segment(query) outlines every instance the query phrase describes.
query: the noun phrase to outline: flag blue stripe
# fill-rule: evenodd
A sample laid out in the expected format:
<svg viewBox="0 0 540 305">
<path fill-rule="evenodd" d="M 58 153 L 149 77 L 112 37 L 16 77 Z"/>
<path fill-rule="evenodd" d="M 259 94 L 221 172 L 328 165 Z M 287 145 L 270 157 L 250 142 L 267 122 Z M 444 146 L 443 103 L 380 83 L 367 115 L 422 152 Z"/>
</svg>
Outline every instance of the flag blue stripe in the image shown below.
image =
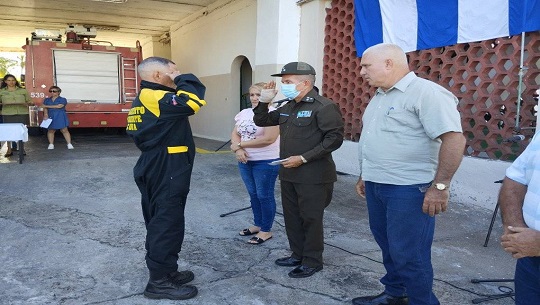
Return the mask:
<svg viewBox="0 0 540 305">
<path fill-rule="evenodd" d="M 525 12 L 524 11 L 525 7 L 524 0 L 509 0 L 509 34 L 512 35 L 520 34 L 523 29 Z"/>
<path fill-rule="evenodd" d="M 431 0 L 417 0 L 418 16 L 418 32 L 417 49 L 419 50 L 456 44 L 458 35 L 458 0 L 435 1 Z"/>
<path fill-rule="evenodd" d="M 540 30 L 540 0 L 509 0 L 509 29 L 510 35 L 516 35 L 522 32 L 530 32 Z"/>
<path fill-rule="evenodd" d="M 378 0 L 354 0 L 355 14 L 355 23 L 354 36 L 357 52 L 357 56 L 361 57 L 365 49 L 376 44 L 383 42 L 382 21 L 380 6 Z"/>
<path fill-rule="evenodd" d="M 529 32 L 536 31 L 540 30 L 540 1 L 538 0 L 528 0 L 527 3 L 526 14 L 525 18 L 526 22 L 525 26 L 524 31 Z"/>
<path fill-rule="evenodd" d="M 540 30 L 540 0 L 526 0 L 525 17 L 524 15 L 525 21 L 525 23 L 523 31 L 525 32 L 529 32 L 536 31 Z"/>
</svg>

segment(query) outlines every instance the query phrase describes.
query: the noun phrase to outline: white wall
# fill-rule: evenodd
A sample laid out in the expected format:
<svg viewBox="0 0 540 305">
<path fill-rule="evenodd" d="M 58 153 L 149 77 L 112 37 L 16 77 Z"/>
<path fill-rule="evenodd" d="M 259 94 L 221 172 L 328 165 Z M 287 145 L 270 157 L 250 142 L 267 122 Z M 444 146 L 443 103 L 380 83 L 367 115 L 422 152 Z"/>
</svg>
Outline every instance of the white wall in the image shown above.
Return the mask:
<svg viewBox="0 0 540 305">
<path fill-rule="evenodd" d="M 270 75 L 279 72 L 284 64 L 298 60 L 299 39 L 300 9 L 295 1 L 285 0 L 257 0 L 257 7 L 256 36 L 255 45 L 256 57 L 254 79 L 255 82 L 272 80 Z M 279 82 L 279 78 L 274 78 L 275 81 Z"/>
<path fill-rule="evenodd" d="M 143 59 L 148 57 L 155 56 L 171 59 L 171 50 L 170 43 L 165 44 L 160 42 L 160 37 L 154 36 L 148 36 L 141 41 L 141 45 L 142 49 Z"/>
<path fill-rule="evenodd" d="M 239 89 L 232 86 L 231 69 L 239 69 L 239 65 L 232 64 L 240 56 L 245 56 L 253 65 L 255 57 L 256 16 L 257 12 L 256 1 L 250 0 L 239 0 L 235 1 L 221 1 L 183 21 L 171 28 L 171 56 L 183 73 L 193 73 L 199 77 L 207 87 L 206 100 L 208 106 L 203 107 L 200 112 L 190 119 L 194 135 L 219 140 L 228 140 L 234 123 L 233 119 L 235 114 L 239 111 Z"/>
<path fill-rule="evenodd" d="M 171 27 L 171 59 L 176 62 L 182 72 L 193 72 L 207 85 L 206 100 L 208 104 L 195 116 L 191 118 L 194 135 L 207 138 L 226 141 L 230 138 L 230 132 L 234 124 L 233 117 L 239 110 L 238 72 L 240 59 L 247 58 L 253 67 L 253 82 L 266 81 L 271 80 L 270 74 L 278 72 L 285 63 L 298 60 L 300 32 L 300 8 L 295 1 L 287 0 L 225 0 L 217 2 Z"/>
<path fill-rule="evenodd" d="M 285 64 L 292 61 L 296 61 L 298 57 L 299 38 L 300 9 L 295 3 L 295 1 L 285 0 L 257 0 L 257 19 L 256 23 L 257 33 L 255 43 L 256 52 L 257 56 L 256 61 L 256 65 Z"/>
<path fill-rule="evenodd" d="M 181 22 L 177 25 L 171 27 L 171 46 L 173 59 L 178 59 L 178 65 L 187 71 L 196 71 L 200 77 L 230 73 L 230 67 L 233 59 L 238 55 L 244 55 L 249 58 L 253 58 L 254 54 L 253 40 L 255 42 L 256 2 L 251 0 L 224 1 L 217 2 L 207 10 L 203 10 L 189 19 Z M 219 6 L 229 2 L 231 3 L 222 7 Z"/>
<path fill-rule="evenodd" d="M 300 42 L 298 55 L 298 59 L 312 65 L 316 71 L 317 75 L 315 84 L 320 90 L 321 95 L 322 93 L 322 83 L 323 67 L 324 47 L 326 9 L 331 7 L 331 0 L 320 0 L 318 1 L 312 1 L 301 5 L 300 38 Z"/>
</svg>

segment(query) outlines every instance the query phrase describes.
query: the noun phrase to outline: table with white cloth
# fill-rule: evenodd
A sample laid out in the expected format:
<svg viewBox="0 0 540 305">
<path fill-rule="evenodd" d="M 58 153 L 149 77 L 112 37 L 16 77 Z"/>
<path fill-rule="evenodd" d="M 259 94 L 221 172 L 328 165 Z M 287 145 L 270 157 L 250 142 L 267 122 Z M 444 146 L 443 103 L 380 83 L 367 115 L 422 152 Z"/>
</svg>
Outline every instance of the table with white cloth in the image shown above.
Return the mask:
<svg viewBox="0 0 540 305">
<path fill-rule="evenodd" d="M 23 143 L 28 141 L 28 128 L 24 124 L 20 123 L 0 123 L 0 141 L 9 141 L 13 141 L 18 142 L 19 163 L 22 164 L 24 157 L 24 145 Z M 8 142 L 7 145 L 11 144 Z"/>
</svg>

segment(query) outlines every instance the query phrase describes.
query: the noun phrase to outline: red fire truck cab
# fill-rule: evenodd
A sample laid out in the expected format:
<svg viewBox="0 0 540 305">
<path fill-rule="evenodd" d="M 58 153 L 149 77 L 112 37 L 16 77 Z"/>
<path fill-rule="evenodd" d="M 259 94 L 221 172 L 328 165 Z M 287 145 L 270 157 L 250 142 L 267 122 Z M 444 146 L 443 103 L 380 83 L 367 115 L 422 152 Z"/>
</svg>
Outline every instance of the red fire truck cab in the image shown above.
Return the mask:
<svg viewBox="0 0 540 305">
<path fill-rule="evenodd" d="M 138 40 L 134 48 L 95 44 L 89 39 L 80 40 L 70 35 L 66 35 L 68 39 L 64 42 L 59 39 L 50 39 L 36 38 L 33 32 L 32 38 L 28 39 L 24 47 L 26 55 L 25 76 L 25 85 L 35 105 L 41 106 L 44 99 L 51 95 L 48 91 L 50 86 L 55 85 L 61 88 L 61 95 L 68 100 L 67 111 L 71 128 L 92 127 L 127 127 L 127 114 L 133 100 L 138 95 L 139 81 L 136 69 L 137 65 L 142 59 L 141 47 Z M 38 117 L 35 121 L 41 122 L 42 110 L 40 107 Z"/>
</svg>

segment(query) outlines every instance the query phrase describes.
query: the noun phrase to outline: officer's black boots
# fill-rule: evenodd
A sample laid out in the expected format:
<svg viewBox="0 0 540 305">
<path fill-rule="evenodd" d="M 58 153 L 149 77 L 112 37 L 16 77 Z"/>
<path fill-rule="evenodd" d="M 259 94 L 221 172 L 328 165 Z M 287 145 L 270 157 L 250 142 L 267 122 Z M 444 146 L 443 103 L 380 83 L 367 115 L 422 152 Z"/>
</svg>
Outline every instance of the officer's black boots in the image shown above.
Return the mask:
<svg viewBox="0 0 540 305">
<path fill-rule="evenodd" d="M 175 271 L 158 280 L 149 280 L 144 293 L 146 297 L 154 299 L 164 299 L 181 300 L 193 298 L 197 295 L 198 291 L 196 287 L 191 285 L 184 285 L 194 279 L 194 274 L 190 271 L 180 271 L 182 272 Z"/>
</svg>

